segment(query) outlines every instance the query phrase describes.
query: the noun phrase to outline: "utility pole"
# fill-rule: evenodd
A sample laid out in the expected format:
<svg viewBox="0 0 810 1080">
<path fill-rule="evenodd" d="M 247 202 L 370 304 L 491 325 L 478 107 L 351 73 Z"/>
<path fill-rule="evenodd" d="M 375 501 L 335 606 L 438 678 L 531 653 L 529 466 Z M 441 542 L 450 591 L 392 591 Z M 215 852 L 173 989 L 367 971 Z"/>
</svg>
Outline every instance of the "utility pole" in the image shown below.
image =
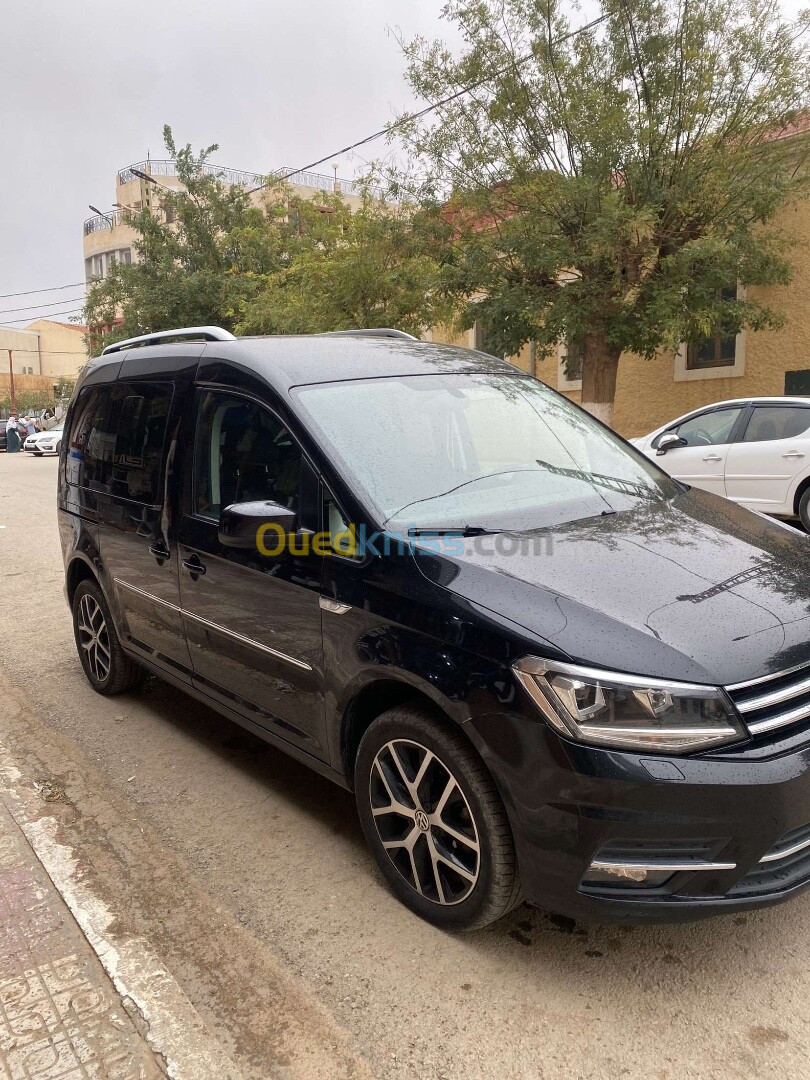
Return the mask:
<svg viewBox="0 0 810 1080">
<path fill-rule="evenodd" d="M 12 349 L 8 349 L 10 385 L 10 404 L 11 412 L 15 414 L 17 410 L 16 401 L 16 396 L 14 382 Z"/>
</svg>

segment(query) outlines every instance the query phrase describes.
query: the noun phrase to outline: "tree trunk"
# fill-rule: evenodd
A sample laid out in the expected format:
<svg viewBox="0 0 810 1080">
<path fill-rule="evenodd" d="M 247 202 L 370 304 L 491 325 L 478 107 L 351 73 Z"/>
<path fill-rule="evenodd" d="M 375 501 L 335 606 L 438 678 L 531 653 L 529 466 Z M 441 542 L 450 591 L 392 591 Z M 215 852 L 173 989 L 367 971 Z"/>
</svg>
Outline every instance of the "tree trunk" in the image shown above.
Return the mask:
<svg viewBox="0 0 810 1080">
<path fill-rule="evenodd" d="M 581 405 L 591 414 L 608 425 L 612 425 L 613 411 L 617 373 L 621 350 L 609 345 L 602 331 L 586 332 L 584 339 L 582 388 Z"/>
</svg>

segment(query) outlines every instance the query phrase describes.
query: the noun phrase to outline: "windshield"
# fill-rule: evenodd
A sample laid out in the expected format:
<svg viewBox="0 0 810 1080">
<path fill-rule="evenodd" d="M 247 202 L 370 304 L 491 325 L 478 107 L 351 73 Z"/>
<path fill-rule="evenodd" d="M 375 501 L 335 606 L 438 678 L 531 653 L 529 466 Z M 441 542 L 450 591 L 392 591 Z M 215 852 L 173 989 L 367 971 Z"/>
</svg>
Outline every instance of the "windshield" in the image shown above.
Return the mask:
<svg viewBox="0 0 810 1080">
<path fill-rule="evenodd" d="M 395 377 L 306 386 L 298 390 L 299 401 L 314 422 L 335 459 L 368 496 L 385 527 L 401 534 L 412 528 L 478 528 L 496 530 L 526 530 L 629 509 L 641 502 L 671 498 L 681 489 L 661 471 L 564 398 L 529 376 L 486 373 Z"/>
</svg>

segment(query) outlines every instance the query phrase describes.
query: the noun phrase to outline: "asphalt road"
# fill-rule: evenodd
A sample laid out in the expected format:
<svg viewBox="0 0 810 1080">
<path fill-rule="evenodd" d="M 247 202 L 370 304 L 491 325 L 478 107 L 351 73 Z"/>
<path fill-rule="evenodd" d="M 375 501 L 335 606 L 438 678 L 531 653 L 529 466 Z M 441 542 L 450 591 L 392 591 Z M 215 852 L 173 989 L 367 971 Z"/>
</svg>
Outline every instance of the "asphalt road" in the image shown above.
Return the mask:
<svg viewBox="0 0 810 1080">
<path fill-rule="evenodd" d="M 0 716 L 0 738 L 53 795 L 54 812 L 78 850 L 82 871 L 122 922 L 149 941 L 249 1077 L 299 1075 L 364 1076 L 399 1080 L 582 1077 L 806 1077 L 810 1050 L 810 895 L 781 908 L 683 926 L 640 928 L 577 925 L 524 907 L 487 931 L 452 937 L 423 924 L 392 899 L 366 851 L 351 796 L 156 679 L 139 695 L 106 700 L 92 693 L 80 670 L 64 598 L 55 511 L 56 460 L 0 455 L 0 671 L 29 705 L 28 718 Z M 313 1067 L 297 1068 L 309 1053 Z"/>
</svg>

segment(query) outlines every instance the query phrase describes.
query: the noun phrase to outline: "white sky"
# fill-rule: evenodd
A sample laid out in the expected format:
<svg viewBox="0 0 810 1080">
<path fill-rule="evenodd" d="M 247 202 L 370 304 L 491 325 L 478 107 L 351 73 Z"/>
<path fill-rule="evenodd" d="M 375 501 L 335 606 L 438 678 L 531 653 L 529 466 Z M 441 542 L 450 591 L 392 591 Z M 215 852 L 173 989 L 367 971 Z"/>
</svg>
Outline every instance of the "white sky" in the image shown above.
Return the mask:
<svg viewBox="0 0 810 1080">
<path fill-rule="evenodd" d="M 403 80 L 404 62 L 390 28 L 399 27 L 408 39 L 419 33 L 456 40 L 451 28 L 439 19 L 442 0 L 162 0 L 157 4 L 99 0 L 26 0 L 6 6 L 3 16 L 3 58 L 0 67 L 0 126 L 3 162 L 0 171 L 0 294 L 83 281 L 82 222 L 90 213 L 88 203 L 107 211 L 114 199 L 114 172 L 146 156 L 165 157 L 161 136 L 162 124 L 170 123 L 179 142 L 200 146 L 218 142 L 217 164 L 261 172 L 284 166 L 299 167 L 371 132 L 414 103 Z M 79 295 L 82 289 L 0 301 L 0 323 L 51 313 L 59 301 Z M 362 172 L 365 161 L 355 156 L 339 161 L 341 177 Z M 369 158 L 386 150 L 383 140 L 360 151 Z M 586 2 L 575 22 L 586 22 L 593 13 L 593 3 Z M 7 312 L 25 303 L 48 305 L 37 310 Z M 784 0 L 785 12 L 796 12 L 802 0 Z"/>
</svg>

